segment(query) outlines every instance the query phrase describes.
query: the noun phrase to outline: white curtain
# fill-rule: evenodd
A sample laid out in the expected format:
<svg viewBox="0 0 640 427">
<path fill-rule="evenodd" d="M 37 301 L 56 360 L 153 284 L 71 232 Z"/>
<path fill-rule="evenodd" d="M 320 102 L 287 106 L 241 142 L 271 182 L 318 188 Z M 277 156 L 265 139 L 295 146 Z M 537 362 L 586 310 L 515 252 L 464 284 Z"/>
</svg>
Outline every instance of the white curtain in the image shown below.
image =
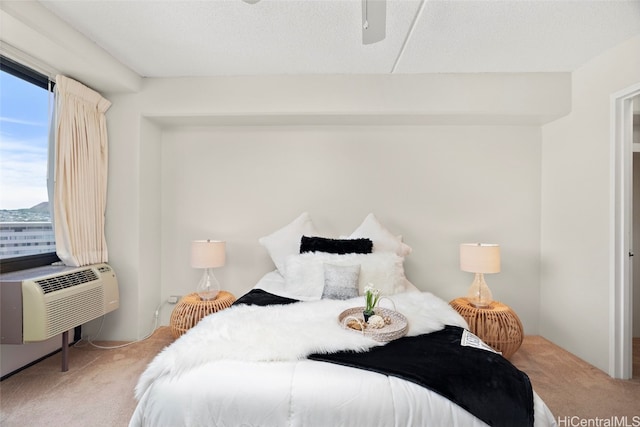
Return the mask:
<svg viewBox="0 0 640 427">
<path fill-rule="evenodd" d="M 66 266 L 81 266 L 108 261 L 108 254 L 104 230 L 107 186 L 108 148 L 107 133 L 105 113 L 112 104 L 98 93 L 78 82 L 64 76 L 56 75 L 54 121 L 55 155 L 53 175 L 53 221 L 55 233 L 57 255 Z"/>
</svg>

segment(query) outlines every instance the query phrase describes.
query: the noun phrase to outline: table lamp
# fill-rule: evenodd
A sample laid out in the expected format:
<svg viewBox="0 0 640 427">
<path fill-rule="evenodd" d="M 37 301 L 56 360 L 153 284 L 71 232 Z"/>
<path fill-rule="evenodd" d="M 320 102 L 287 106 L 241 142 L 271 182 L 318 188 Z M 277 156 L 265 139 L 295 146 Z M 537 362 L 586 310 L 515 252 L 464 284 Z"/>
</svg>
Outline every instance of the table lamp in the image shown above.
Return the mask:
<svg viewBox="0 0 640 427">
<path fill-rule="evenodd" d="M 213 273 L 213 268 L 222 267 L 225 263 L 225 242 L 213 240 L 197 240 L 192 242 L 191 249 L 191 266 L 194 268 L 200 268 L 204 269 L 203 275 L 198 284 L 196 292 L 202 300 L 214 300 L 220 290 L 220 285 Z"/>
<path fill-rule="evenodd" d="M 469 289 L 466 297 L 473 306 L 478 307 L 486 307 L 490 305 L 493 300 L 491 292 L 484 279 L 484 274 L 500 272 L 500 247 L 496 244 L 474 243 L 465 243 L 460 245 L 460 267 L 462 271 L 475 273 L 474 281 Z"/>
</svg>

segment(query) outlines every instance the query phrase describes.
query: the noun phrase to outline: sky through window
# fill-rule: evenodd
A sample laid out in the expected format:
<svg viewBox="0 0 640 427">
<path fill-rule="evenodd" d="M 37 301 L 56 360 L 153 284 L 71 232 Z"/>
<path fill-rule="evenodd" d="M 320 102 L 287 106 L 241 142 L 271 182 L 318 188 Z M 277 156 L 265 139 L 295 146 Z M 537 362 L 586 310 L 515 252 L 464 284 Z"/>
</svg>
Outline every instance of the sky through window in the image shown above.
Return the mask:
<svg viewBox="0 0 640 427">
<path fill-rule="evenodd" d="M 47 171 L 48 139 L 49 91 L 5 72 L 0 70 L 0 209 L 22 209 L 29 208 L 48 200 L 46 184 Z"/>
</svg>

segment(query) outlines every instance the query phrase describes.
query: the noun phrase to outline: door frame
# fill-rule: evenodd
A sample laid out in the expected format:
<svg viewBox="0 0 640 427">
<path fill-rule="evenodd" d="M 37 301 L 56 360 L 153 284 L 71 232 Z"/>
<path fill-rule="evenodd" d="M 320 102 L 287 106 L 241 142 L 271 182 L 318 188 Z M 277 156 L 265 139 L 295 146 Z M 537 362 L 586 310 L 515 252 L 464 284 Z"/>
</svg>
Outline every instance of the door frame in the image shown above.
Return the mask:
<svg viewBox="0 0 640 427">
<path fill-rule="evenodd" d="M 609 374 L 612 378 L 627 379 L 632 378 L 632 326 L 633 306 L 631 258 L 633 240 L 631 235 L 632 219 L 633 127 L 633 98 L 640 94 L 640 82 L 611 95 L 610 99 L 611 165 L 612 174 L 611 179 L 612 188 L 611 199 L 611 219 L 610 260 L 612 267 L 610 271 L 610 329 Z"/>
</svg>

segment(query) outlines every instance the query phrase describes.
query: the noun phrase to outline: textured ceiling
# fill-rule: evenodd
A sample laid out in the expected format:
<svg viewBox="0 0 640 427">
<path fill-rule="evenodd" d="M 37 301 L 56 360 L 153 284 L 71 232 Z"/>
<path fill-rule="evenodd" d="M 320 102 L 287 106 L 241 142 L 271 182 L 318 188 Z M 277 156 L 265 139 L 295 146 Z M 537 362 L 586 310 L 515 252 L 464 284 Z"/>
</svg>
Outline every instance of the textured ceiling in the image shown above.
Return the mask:
<svg viewBox="0 0 640 427">
<path fill-rule="evenodd" d="M 591 58 L 640 32 L 640 1 L 550 0 L 465 1 L 441 0 L 387 0 L 387 37 L 379 43 L 363 46 L 361 28 L 362 0 L 260 0 L 256 5 L 239 0 L 116 1 L 112 0 L 60 1 L 47 0 L 40 3 L 141 76 L 159 77 L 274 74 L 360 74 L 478 72 L 550 72 L 574 70 Z"/>
</svg>

